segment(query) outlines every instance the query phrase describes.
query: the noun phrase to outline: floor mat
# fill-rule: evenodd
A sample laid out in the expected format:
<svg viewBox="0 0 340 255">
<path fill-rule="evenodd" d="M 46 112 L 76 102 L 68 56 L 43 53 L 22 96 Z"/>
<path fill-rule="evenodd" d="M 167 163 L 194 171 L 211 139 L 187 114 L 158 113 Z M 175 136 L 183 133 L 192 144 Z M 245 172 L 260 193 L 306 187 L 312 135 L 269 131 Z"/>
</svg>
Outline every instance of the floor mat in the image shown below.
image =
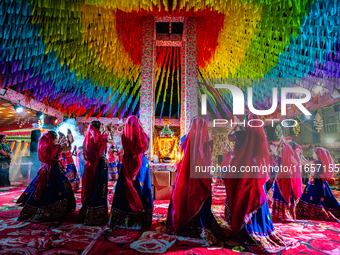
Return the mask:
<svg viewBox="0 0 340 255">
<path fill-rule="evenodd" d="M 165 225 L 169 201 L 155 200 L 154 205 L 152 230 L 142 233 L 136 230 L 112 230 L 105 226 L 85 226 L 75 222 L 76 216 L 81 206 L 80 193 L 76 193 L 77 209 L 73 215 L 69 215 L 63 222 L 54 222 L 37 224 L 16 221 L 21 209 L 15 202 L 26 187 L 19 184 L 6 188 L 0 189 L 0 254 L 130 254 L 192 254 L 242 254 L 261 253 L 254 247 L 247 247 L 243 246 L 235 240 L 229 240 L 224 243 L 220 243 L 213 247 L 206 247 L 203 240 L 165 234 L 166 227 Z M 278 254 L 340 254 L 340 224 L 331 222 L 301 220 L 293 223 L 275 223 L 276 229 L 288 240 L 299 244 Z M 213 186 L 213 195 L 212 209 L 217 220 L 222 226 L 226 226 L 224 219 L 224 210 L 225 192 L 222 186 Z M 110 182 L 108 199 L 110 209 L 113 196 L 114 183 Z M 333 190 L 334 194 L 339 200 L 340 191 Z"/>
</svg>

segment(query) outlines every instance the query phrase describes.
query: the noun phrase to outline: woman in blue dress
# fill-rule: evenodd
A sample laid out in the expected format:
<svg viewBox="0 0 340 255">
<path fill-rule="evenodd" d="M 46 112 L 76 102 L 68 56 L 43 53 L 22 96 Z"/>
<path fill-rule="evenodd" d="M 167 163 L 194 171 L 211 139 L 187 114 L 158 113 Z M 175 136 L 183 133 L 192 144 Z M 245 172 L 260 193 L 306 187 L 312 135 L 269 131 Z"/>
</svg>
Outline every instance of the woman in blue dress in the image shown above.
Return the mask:
<svg viewBox="0 0 340 255">
<path fill-rule="evenodd" d="M 317 147 L 313 149 L 313 154 L 314 162 L 308 162 L 307 163 L 305 159 L 304 165 L 309 165 L 312 177 L 310 178 L 308 183 L 303 193 L 297 206 L 297 215 L 301 218 L 305 218 L 319 220 L 323 220 L 340 222 L 340 204 L 334 196 L 328 183 L 327 179 L 331 179 L 335 170 L 335 165 L 330 153 L 325 148 Z"/>
<path fill-rule="evenodd" d="M 40 170 L 16 202 L 24 206 L 18 218 L 20 220 L 34 222 L 41 222 L 57 220 L 61 218 L 70 212 L 74 211 L 76 206 L 75 200 L 71 185 L 70 183 L 63 173 L 64 170 L 60 161 L 58 160 L 61 147 L 57 142 L 58 141 L 57 134 L 53 131 L 49 131 L 40 138 L 38 144 L 38 153 L 39 159 L 42 163 Z"/>
<path fill-rule="evenodd" d="M 101 123 L 98 121 L 92 121 L 87 131 L 83 145 L 83 153 L 85 160 L 85 164 L 82 182 L 82 198 L 81 196 L 82 207 L 79 212 L 78 219 L 86 225 L 101 225 L 107 223 L 108 211 L 107 199 L 108 187 L 108 164 L 105 155 L 105 151 L 107 148 L 107 143 L 108 137 L 106 129 L 101 132 Z"/>
<path fill-rule="evenodd" d="M 207 171 L 195 176 L 195 166 L 206 167 L 211 166 L 212 160 L 212 141 L 209 136 L 207 122 L 203 118 L 197 117 L 193 119 L 189 132 L 181 146 L 181 153 L 183 157 L 177 165 L 177 174 L 171 199 L 168 211 L 167 226 L 169 233 L 187 236 L 201 237 L 209 244 L 214 244 L 218 239 L 222 241 L 225 239 L 225 235 L 216 220 L 211 210 L 212 197 L 210 173 Z"/>
<path fill-rule="evenodd" d="M 148 161 L 144 153 L 145 153 L 149 145 L 149 140 L 147 135 L 144 131 L 136 116 L 130 116 L 127 120 L 122 136 L 122 143 L 124 150 L 123 160 L 121 170 L 118 179 L 112 204 L 110 219 L 110 227 L 141 229 L 150 229 L 152 224 L 153 200 L 151 185 L 150 171 Z"/>
<path fill-rule="evenodd" d="M 77 151 L 77 164 L 79 172 L 79 177 L 81 181 L 83 175 L 85 164 L 85 162 L 83 152 L 83 148 L 84 147 L 80 146 Z"/>
<path fill-rule="evenodd" d="M 288 244 L 284 240 L 282 236 L 275 230 L 270 214 L 266 193 L 266 183 L 269 176 L 261 171 L 259 172 L 245 172 L 238 171 L 234 172 L 228 172 L 224 177 L 226 188 L 227 199 L 226 212 L 226 219 L 229 219 L 229 224 L 233 233 L 239 236 L 241 240 L 245 241 L 250 245 L 256 245 L 263 251 L 269 253 L 276 253 L 287 248 Z M 229 165 L 239 170 L 244 167 L 263 166 L 269 164 L 269 152 L 267 140 L 264 132 L 263 127 L 246 127 L 240 126 L 238 131 L 234 129 L 229 133 L 228 138 L 231 142 L 235 142 L 234 153 L 234 157 Z M 248 120 L 259 121 L 259 117 L 250 113 Z"/>
<path fill-rule="evenodd" d="M 65 163 L 66 170 L 66 174 L 72 186 L 74 192 L 75 192 L 79 189 L 80 183 L 80 179 L 78 175 L 77 169 L 74 163 L 72 156 L 73 156 L 71 152 L 72 146 L 73 141 L 74 143 L 74 139 L 72 133 L 70 129 L 68 129 L 67 134 L 67 138 L 63 133 L 59 132 L 62 141 L 63 147 L 62 153 L 62 157 Z"/>
</svg>

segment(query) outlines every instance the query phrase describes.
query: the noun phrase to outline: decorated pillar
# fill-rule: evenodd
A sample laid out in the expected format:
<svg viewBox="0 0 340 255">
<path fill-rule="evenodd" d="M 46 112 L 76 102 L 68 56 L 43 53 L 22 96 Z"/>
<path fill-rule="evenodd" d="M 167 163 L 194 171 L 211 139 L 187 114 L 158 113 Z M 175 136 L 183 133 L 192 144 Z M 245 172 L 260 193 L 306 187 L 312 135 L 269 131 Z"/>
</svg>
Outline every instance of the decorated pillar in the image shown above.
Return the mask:
<svg viewBox="0 0 340 255">
<path fill-rule="evenodd" d="M 186 134 L 190 126 L 190 121 L 194 116 L 198 115 L 198 95 L 197 72 L 197 45 L 196 36 L 197 32 L 196 27 L 196 20 L 193 18 L 185 18 L 183 36 L 183 40 L 181 54 L 181 68 L 182 72 L 181 75 L 182 79 L 181 84 L 181 111 L 180 122 L 181 136 Z"/>
<path fill-rule="evenodd" d="M 141 79 L 140 108 L 140 115 L 139 117 L 145 131 L 150 138 L 150 145 L 149 149 L 147 153 L 149 157 L 153 150 L 153 134 L 154 112 L 155 80 L 154 76 L 156 53 L 155 55 L 156 45 L 154 38 L 155 23 L 153 17 L 148 17 L 143 20 L 143 41 L 142 56 Z"/>
</svg>

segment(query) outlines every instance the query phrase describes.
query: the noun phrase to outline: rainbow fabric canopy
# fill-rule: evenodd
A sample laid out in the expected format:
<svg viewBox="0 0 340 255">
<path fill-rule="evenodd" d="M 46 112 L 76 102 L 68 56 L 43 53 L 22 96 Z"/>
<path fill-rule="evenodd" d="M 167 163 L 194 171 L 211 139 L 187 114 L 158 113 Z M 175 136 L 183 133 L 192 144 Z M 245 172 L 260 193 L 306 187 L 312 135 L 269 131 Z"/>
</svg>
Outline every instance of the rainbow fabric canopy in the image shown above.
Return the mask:
<svg viewBox="0 0 340 255">
<path fill-rule="evenodd" d="M 233 0 L 94 0 L 2 0 L 0 4 L 0 75 L 1 87 L 10 87 L 35 99 L 73 116 L 117 116 L 121 118 L 139 112 L 142 55 L 143 19 L 147 17 L 173 16 L 178 17 L 195 17 L 197 24 L 197 63 L 198 77 L 219 79 L 236 78 L 301 78 L 306 77 L 339 78 L 340 62 L 338 38 L 340 31 L 340 1 L 336 0 L 255 0 L 251 1 Z M 171 71 L 179 68 L 180 50 L 173 47 L 162 47 L 157 50 L 156 80 L 165 81 L 160 83 L 156 89 L 156 104 L 163 109 L 165 102 L 172 112 L 180 110 L 171 108 L 173 101 L 179 102 L 181 98 L 173 96 L 175 80 L 179 84 L 179 72 Z M 219 96 L 227 105 L 231 97 L 222 91 L 214 91 L 210 87 L 200 86 L 200 93 L 209 94 L 209 104 L 215 109 L 214 104 Z M 254 85 L 254 94 L 260 96 L 271 94 L 271 87 L 260 81 L 242 82 L 237 85 L 243 89 Z M 258 100 L 258 107 L 267 107 L 266 97 Z M 164 96 L 171 93 L 170 101 Z"/>
</svg>

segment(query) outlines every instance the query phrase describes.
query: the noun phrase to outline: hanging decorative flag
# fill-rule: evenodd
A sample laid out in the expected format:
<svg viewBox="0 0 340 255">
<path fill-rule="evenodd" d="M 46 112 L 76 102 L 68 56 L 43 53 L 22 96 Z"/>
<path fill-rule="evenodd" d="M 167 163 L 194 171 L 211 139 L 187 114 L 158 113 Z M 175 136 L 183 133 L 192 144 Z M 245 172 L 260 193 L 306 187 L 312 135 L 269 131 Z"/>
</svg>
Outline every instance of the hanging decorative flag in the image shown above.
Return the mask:
<svg viewBox="0 0 340 255">
<path fill-rule="evenodd" d="M 256 99 L 255 106 L 261 108 L 268 107 L 268 98 L 272 87 L 266 78 L 321 78 L 327 80 L 326 85 L 332 88 L 327 93 L 337 92 L 340 85 L 335 79 L 340 77 L 339 58 L 339 34 L 337 21 L 340 20 L 339 0 L 319 0 L 279 1 L 275 0 L 229 1 L 212 0 L 206 1 L 194 1 L 190 0 L 172 1 L 171 7 L 168 1 L 154 0 L 132 1 L 120 0 L 52 1 L 30 0 L 8 0 L 0 2 L 0 76 L 0 88 L 10 87 L 18 92 L 29 95 L 46 104 L 74 116 L 93 114 L 95 116 L 114 113 L 123 117 L 130 114 L 133 105 L 138 112 L 135 94 L 141 83 L 140 79 L 141 71 L 142 64 L 143 40 L 143 22 L 145 17 L 190 17 L 196 21 L 196 42 L 197 56 L 187 56 L 186 61 L 180 61 L 182 48 L 172 46 L 156 46 L 155 82 L 155 111 L 160 111 L 160 116 L 169 108 L 169 118 L 177 111 L 180 116 L 180 85 L 186 77 L 181 77 L 181 64 L 195 57 L 197 61 L 197 68 L 204 79 L 256 78 L 256 81 L 241 80 L 237 85 L 244 91 L 251 85 Z M 222 103 L 222 108 L 227 114 L 231 96 L 218 89 L 216 94 L 209 89 L 212 94 L 210 104 Z M 282 79 L 276 87 L 293 86 Z M 185 30 L 191 28 L 183 27 L 183 41 L 187 36 Z M 315 83 L 304 86 L 315 89 Z M 174 109 L 175 99 L 179 106 Z"/>
<path fill-rule="evenodd" d="M 323 128 L 323 120 L 320 114 L 318 113 L 317 113 L 314 118 L 313 122 L 315 127 L 318 132 L 322 132 L 321 131 Z"/>
</svg>

